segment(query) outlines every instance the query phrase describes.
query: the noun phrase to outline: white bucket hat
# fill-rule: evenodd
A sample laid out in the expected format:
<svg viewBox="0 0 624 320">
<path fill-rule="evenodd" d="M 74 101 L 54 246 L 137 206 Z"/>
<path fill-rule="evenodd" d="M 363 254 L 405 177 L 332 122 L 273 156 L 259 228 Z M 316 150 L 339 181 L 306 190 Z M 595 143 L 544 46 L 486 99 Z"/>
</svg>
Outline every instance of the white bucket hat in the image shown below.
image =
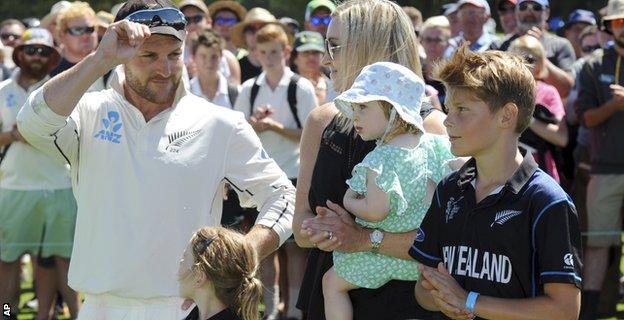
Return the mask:
<svg viewBox="0 0 624 320">
<path fill-rule="evenodd" d="M 423 125 L 423 120 L 420 114 L 421 106 L 425 92 L 425 85 L 423 80 L 411 70 L 399 64 L 388 62 L 378 62 L 364 67 L 360 73 L 356 78 L 351 88 L 339 95 L 334 101 L 338 109 L 348 118 L 353 119 L 353 111 L 351 104 L 356 103 L 360 104 L 375 101 L 385 101 L 389 103 L 393 106 L 385 136 L 393 126 L 394 115 L 396 114 L 405 121 L 417 127 L 420 131 L 425 132 Z"/>
</svg>

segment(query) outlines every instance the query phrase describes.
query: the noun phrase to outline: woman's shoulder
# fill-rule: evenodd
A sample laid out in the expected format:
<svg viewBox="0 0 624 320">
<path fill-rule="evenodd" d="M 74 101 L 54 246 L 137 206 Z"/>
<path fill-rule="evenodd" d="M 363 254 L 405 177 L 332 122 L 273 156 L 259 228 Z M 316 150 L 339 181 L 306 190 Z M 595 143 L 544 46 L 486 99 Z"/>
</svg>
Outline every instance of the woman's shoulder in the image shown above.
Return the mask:
<svg viewBox="0 0 624 320">
<path fill-rule="evenodd" d="M 316 128 L 324 129 L 331 121 L 338 112 L 338 110 L 335 106 L 333 102 L 329 102 L 319 106 L 313 109 L 309 114 L 306 122 L 306 126 L 310 126 Z"/>
</svg>

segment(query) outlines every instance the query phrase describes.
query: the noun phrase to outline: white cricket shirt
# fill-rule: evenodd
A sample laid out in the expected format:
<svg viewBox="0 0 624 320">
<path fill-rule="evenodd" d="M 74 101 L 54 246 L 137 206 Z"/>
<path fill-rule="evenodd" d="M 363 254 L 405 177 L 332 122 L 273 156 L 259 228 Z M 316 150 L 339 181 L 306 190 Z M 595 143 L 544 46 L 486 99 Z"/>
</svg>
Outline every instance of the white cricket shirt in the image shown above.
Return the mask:
<svg viewBox="0 0 624 320">
<path fill-rule="evenodd" d="M 174 105 L 146 123 L 141 113 L 123 97 L 122 76 L 116 77 L 111 89 L 84 95 L 69 118 L 57 115 L 47 106 L 41 89 L 34 92 L 18 116 L 19 129 L 29 142 L 38 148 L 70 162 L 73 184 L 78 206 L 75 239 L 69 273 L 69 284 L 73 289 L 90 294 L 106 293 L 129 298 L 149 298 L 178 296 L 177 276 L 178 262 L 193 232 L 203 226 L 220 225 L 224 178 L 240 192 L 242 205 L 257 206 L 260 212 L 256 223 L 272 228 L 283 243 L 291 234 L 295 190 L 285 175 L 263 150 L 260 141 L 241 113 L 225 109 L 214 112 L 215 106 L 179 87 Z"/>
</svg>

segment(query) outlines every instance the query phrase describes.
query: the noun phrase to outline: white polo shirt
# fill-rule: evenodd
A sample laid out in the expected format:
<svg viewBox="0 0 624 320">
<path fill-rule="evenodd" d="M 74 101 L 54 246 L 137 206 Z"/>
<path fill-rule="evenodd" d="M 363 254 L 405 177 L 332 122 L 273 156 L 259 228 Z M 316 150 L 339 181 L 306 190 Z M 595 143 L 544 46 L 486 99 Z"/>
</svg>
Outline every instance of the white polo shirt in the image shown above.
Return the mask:
<svg viewBox="0 0 624 320">
<path fill-rule="evenodd" d="M 60 158 L 67 158 L 71 165 L 72 180 L 78 207 L 75 238 L 69 274 L 69 284 L 75 290 L 89 294 L 111 294 L 119 297 L 138 298 L 174 297 L 178 295 L 177 274 L 178 262 L 193 232 L 203 226 L 218 226 L 221 219 L 224 178 L 240 193 L 242 206 L 257 206 L 260 212 L 256 223 L 269 227 L 277 233 L 282 244 L 291 234 L 295 190 L 286 176 L 266 153 L 251 127 L 240 113 L 225 109 L 214 113 L 215 106 L 179 87 L 173 106 L 146 122 L 141 112 L 123 97 L 122 77 L 116 77 L 111 89 L 85 94 L 69 118 L 57 115 L 47 106 L 41 89 L 34 92 L 18 116 L 19 129 L 32 145 Z"/>
<path fill-rule="evenodd" d="M 66 189 L 71 187 L 68 163 L 57 157 L 53 157 L 38 150 L 26 143 L 15 141 L 8 148 L 7 152 L 0 166 L 0 188 L 14 190 L 49 190 Z M 36 89 L 42 86 L 49 78 L 49 76 L 32 85 L 26 90 L 17 83 L 21 71 L 17 68 L 12 74 L 11 78 L 0 83 L 0 124 L 1 132 L 10 132 L 16 123 L 16 116 L 26 101 L 29 94 Z"/>
<path fill-rule="evenodd" d="M 216 105 L 228 108 L 229 109 L 233 109 L 234 106 L 231 104 L 228 89 L 228 83 L 226 78 L 219 72 L 219 79 L 217 91 L 213 99 L 209 99 L 203 92 L 200 83 L 199 79 L 197 76 L 190 80 L 190 91 L 194 94 L 203 98 Z"/>
<path fill-rule="evenodd" d="M 268 117 L 281 123 L 287 128 L 296 129 L 297 124 L 288 103 L 287 95 L 288 87 L 291 78 L 294 73 L 289 68 L 285 68 L 284 74 L 280 80 L 275 90 L 272 90 L 266 82 L 266 73 L 262 72 L 258 77 L 258 82 L 259 88 L 254 105 L 253 111 L 256 112 L 257 108 L 269 104 L 275 112 Z M 283 136 L 273 131 L 268 130 L 258 134 L 263 145 L 267 152 L 287 175 L 291 179 L 297 178 L 299 167 L 299 143 Z M 301 77 L 297 84 L 296 96 L 297 98 L 297 113 L 302 126 L 304 125 L 310 111 L 318 105 L 314 88 L 310 81 Z M 234 109 L 243 112 L 248 119 L 250 116 L 250 101 L 251 89 L 254 83 L 255 77 L 244 82 Z"/>
</svg>

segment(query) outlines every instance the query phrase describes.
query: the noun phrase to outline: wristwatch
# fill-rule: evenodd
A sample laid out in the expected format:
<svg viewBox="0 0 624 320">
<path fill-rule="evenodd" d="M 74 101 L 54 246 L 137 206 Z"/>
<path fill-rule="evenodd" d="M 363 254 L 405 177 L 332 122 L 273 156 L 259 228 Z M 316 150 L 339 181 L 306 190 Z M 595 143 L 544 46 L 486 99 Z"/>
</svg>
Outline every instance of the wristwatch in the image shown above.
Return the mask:
<svg viewBox="0 0 624 320">
<path fill-rule="evenodd" d="M 374 253 L 378 253 L 380 247 L 384 237 L 384 233 L 380 230 L 378 229 L 374 229 L 369 235 L 369 239 L 372 245 L 371 250 Z"/>
</svg>

